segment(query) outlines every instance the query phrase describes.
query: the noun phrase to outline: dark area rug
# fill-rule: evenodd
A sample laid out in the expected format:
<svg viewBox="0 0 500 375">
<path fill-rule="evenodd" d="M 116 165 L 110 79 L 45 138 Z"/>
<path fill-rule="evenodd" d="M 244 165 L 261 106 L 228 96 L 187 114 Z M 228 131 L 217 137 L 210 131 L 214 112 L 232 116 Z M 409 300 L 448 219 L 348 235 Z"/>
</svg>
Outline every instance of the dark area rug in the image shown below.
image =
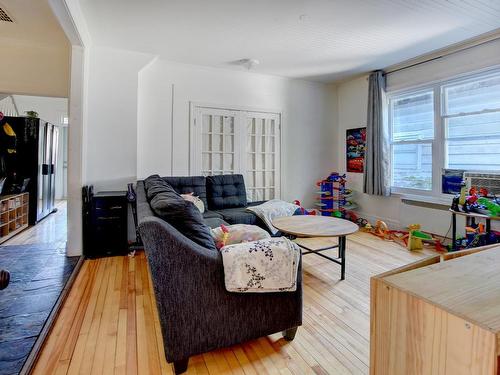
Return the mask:
<svg viewBox="0 0 500 375">
<path fill-rule="evenodd" d="M 65 285 L 72 273 L 80 257 L 66 257 L 64 243 L 49 243 L 47 244 L 39 244 L 0 246 L 0 269 L 8 270 L 11 275 L 10 285 L 0 292 L 0 375 L 18 374 L 27 358 L 47 319 Z"/>
</svg>

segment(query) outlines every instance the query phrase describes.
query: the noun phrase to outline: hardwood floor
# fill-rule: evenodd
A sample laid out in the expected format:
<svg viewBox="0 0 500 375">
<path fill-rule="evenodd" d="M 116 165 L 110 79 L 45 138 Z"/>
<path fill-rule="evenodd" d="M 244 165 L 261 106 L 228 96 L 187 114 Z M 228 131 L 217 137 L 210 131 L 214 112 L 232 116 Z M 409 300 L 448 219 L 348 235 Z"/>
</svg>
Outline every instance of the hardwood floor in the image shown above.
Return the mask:
<svg viewBox="0 0 500 375">
<path fill-rule="evenodd" d="M 191 357 L 187 374 L 368 374 L 369 359 L 369 277 L 424 257 L 432 252 L 410 252 L 394 243 L 384 241 L 365 233 L 358 233 L 349 237 L 347 243 L 347 272 L 345 281 L 339 281 L 341 267 L 318 256 L 308 255 L 304 257 L 304 319 L 294 341 L 288 343 L 278 334 L 231 347 Z M 173 367 L 165 361 L 159 324 L 151 282 L 144 253 L 140 252 L 134 257 L 120 257 L 86 260 L 36 364 L 34 374 L 173 374 Z"/>
<path fill-rule="evenodd" d="M 59 243 L 63 246 L 65 246 L 67 239 L 67 207 L 66 200 L 60 200 L 56 202 L 57 212 L 51 214 L 42 220 L 37 224 L 26 229 L 4 243 L 1 245 L 22 245 L 29 244 L 52 243 Z"/>
</svg>

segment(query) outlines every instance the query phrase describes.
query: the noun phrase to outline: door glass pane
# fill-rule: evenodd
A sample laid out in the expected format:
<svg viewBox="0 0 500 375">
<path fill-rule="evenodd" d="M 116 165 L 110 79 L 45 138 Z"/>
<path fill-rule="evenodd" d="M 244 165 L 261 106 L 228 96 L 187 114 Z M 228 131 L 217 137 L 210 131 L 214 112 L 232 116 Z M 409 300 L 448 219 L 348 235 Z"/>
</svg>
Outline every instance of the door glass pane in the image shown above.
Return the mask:
<svg viewBox="0 0 500 375">
<path fill-rule="evenodd" d="M 226 134 L 234 134 L 234 118 L 232 117 L 226 116 L 224 117 L 223 132 Z"/>
<path fill-rule="evenodd" d="M 255 186 L 255 183 L 254 172 L 250 172 L 252 171 L 248 172 L 247 171 L 246 177 L 247 177 L 245 181 L 246 185 L 251 187 Z"/>
<path fill-rule="evenodd" d="M 218 134 L 215 134 L 215 132 L 212 136 L 212 141 L 213 143 L 211 152 L 220 152 L 222 151 L 223 143 L 223 136 Z"/>
<path fill-rule="evenodd" d="M 202 169 L 206 171 L 211 170 L 211 154 L 207 153 L 203 153 L 202 156 Z"/>
<path fill-rule="evenodd" d="M 275 155 L 273 154 L 267 154 L 265 155 L 266 161 L 265 166 L 266 164 L 266 170 L 274 170 L 275 168 L 275 162 L 274 164 L 275 159 Z"/>
<path fill-rule="evenodd" d="M 247 151 L 246 166 L 248 170 L 254 170 L 253 179 L 246 183 L 250 195 L 254 200 L 271 199 L 275 197 L 277 178 L 276 162 L 277 156 L 275 153 L 277 134 L 276 135 L 277 128 L 276 121 L 272 118 L 255 118 L 247 119 Z"/>
<path fill-rule="evenodd" d="M 223 132 L 222 123 L 222 116 L 219 116 L 215 115 L 213 116 L 212 117 L 213 121 L 212 124 L 212 130 L 214 134 L 219 134 Z"/>
<path fill-rule="evenodd" d="M 208 134 L 202 134 L 202 150 L 207 151 L 207 150 L 211 150 L 211 136 Z"/>
<path fill-rule="evenodd" d="M 230 172 L 234 170 L 234 155 L 232 154 L 224 154 L 224 166 L 223 170 L 226 172 Z"/>
<path fill-rule="evenodd" d="M 202 119 L 202 133 L 204 133 L 206 134 L 211 132 L 212 131 L 211 118 L 212 116 L 208 114 L 203 114 Z"/>
<path fill-rule="evenodd" d="M 263 186 L 270 187 L 274 186 L 274 172 L 265 172 L 265 185 Z"/>
<path fill-rule="evenodd" d="M 224 151 L 227 152 L 233 152 L 234 150 L 234 136 L 232 135 L 228 136 L 224 136 Z"/>
<path fill-rule="evenodd" d="M 220 153 L 215 153 L 213 154 L 212 155 L 212 165 L 211 167 L 213 172 L 221 172 L 223 168 L 223 160 L 222 156 L 224 156 Z"/>
</svg>

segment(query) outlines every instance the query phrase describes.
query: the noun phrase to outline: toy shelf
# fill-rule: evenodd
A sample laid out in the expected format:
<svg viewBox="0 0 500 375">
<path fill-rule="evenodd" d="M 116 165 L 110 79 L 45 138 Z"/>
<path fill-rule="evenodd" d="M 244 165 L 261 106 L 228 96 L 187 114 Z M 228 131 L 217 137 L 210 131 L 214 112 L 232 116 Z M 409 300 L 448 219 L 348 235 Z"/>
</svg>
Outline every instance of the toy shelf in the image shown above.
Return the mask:
<svg viewBox="0 0 500 375">
<path fill-rule="evenodd" d="M 464 216 L 466 219 L 466 226 L 473 226 L 475 223 L 475 219 L 481 219 L 485 220 L 486 224 L 486 229 L 484 233 L 487 240 L 492 233 L 491 226 L 491 220 L 496 221 L 500 220 L 500 217 L 496 216 L 490 216 L 478 213 L 472 212 L 455 211 L 451 209 L 448 209 L 452 216 L 452 250 L 454 251 L 458 250 L 457 243 L 457 228 L 456 215 Z"/>
<path fill-rule="evenodd" d="M 344 205 L 346 204 L 345 195 L 346 190 L 345 188 L 346 176 L 333 172 L 325 179 L 317 182 L 315 185 L 319 187 L 319 191 L 316 191 L 317 199 L 316 207 L 317 205 L 322 216 L 328 216 L 345 217 L 345 212 Z"/>
<path fill-rule="evenodd" d="M 29 197 L 29 193 L 22 193 L 20 194 L 16 194 L 4 196 L 0 196 L 0 243 L 3 243 L 28 227 Z"/>
</svg>

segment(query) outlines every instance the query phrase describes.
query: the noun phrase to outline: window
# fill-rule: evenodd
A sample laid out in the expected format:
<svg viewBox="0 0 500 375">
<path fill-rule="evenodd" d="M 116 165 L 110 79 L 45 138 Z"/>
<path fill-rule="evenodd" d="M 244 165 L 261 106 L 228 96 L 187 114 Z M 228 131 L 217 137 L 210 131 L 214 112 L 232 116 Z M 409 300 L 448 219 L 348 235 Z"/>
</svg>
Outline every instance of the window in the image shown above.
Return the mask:
<svg viewBox="0 0 500 375">
<path fill-rule="evenodd" d="M 425 88 L 400 94 L 389 94 L 389 118 L 392 161 L 392 186 L 394 191 L 413 191 L 430 194 L 437 194 L 441 192 L 440 179 L 442 168 L 470 170 L 500 171 L 500 71 L 433 85 Z"/>
<path fill-rule="evenodd" d="M 232 110 L 194 106 L 193 113 L 191 151 L 192 162 L 191 167 L 191 174 L 213 175 L 242 173 L 245 177 L 248 201 L 255 201 L 266 200 L 280 197 L 280 115 L 275 113 Z"/>
<path fill-rule="evenodd" d="M 434 98 L 433 91 L 425 91 L 420 93 L 395 98 L 391 103 L 392 123 L 392 144 L 393 186 L 416 189 L 427 190 L 432 190 L 432 143 L 434 139 Z"/>
</svg>

